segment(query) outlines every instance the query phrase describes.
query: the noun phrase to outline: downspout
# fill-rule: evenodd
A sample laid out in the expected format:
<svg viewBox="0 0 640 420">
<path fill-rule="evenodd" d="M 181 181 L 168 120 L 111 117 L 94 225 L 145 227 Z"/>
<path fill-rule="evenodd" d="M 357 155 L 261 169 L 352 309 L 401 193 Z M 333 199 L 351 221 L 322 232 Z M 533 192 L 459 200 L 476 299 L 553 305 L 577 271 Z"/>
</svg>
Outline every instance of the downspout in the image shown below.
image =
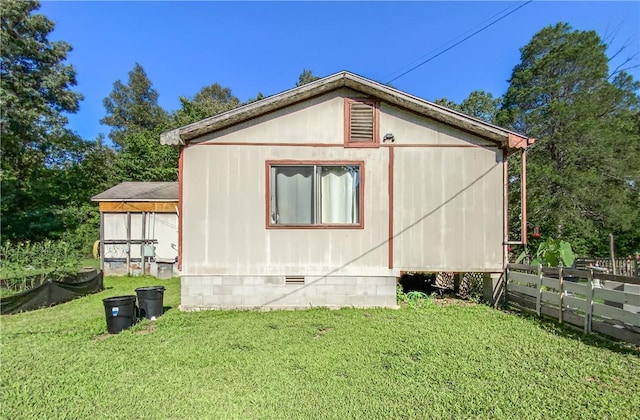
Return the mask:
<svg viewBox="0 0 640 420">
<path fill-rule="evenodd" d="M 507 147 L 503 151 L 502 161 L 503 167 L 503 269 L 505 269 L 508 262 L 509 229 L 508 204 L 508 170 Z"/>
<path fill-rule="evenodd" d="M 521 143 L 516 147 L 521 149 L 521 174 L 520 178 L 521 184 L 521 233 L 520 240 L 516 241 L 508 241 L 508 214 L 507 217 L 507 227 L 505 233 L 505 245 L 527 245 L 527 184 L 526 161 L 526 155 L 528 146 L 533 143 L 536 139 L 526 139 L 526 142 L 523 148 Z M 505 163 L 505 191 L 506 199 L 508 202 L 508 174 Z M 505 209 L 509 209 L 505 205 Z"/>
<path fill-rule="evenodd" d="M 521 229 L 521 240 L 523 245 L 527 245 L 527 181 L 526 164 L 527 148 L 523 148 L 521 154 L 521 220 L 522 224 Z"/>
<path fill-rule="evenodd" d="M 184 152 L 186 146 L 180 146 L 179 159 L 179 171 L 178 178 L 179 198 L 177 210 L 178 214 L 178 270 L 182 269 L 183 236 L 183 172 L 184 172 L 183 168 Z"/>
</svg>

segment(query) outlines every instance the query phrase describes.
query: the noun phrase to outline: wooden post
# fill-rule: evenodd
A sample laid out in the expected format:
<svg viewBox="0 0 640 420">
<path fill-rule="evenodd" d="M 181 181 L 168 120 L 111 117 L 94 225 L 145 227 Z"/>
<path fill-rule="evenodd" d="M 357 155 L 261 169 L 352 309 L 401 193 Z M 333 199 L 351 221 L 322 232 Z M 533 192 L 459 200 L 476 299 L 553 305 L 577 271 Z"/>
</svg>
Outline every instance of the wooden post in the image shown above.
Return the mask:
<svg viewBox="0 0 640 420">
<path fill-rule="evenodd" d="M 147 274 L 146 267 L 145 246 L 146 244 L 146 236 L 145 232 L 146 228 L 146 212 L 142 212 L 141 215 L 142 237 L 141 235 L 142 242 L 141 240 L 140 252 L 141 262 L 142 274 L 145 275 Z"/>
<path fill-rule="evenodd" d="M 614 237 L 612 233 L 609 234 L 610 240 L 610 252 L 612 264 L 612 270 L 614 275 L 618 274 L 617 273 L 615 257 L 614 246 Z"/>
<path fill-rule="evenodd" d="M 127 211 L 126 216 L 126 234 L 127 238 L 126 243 L 126 255 L 127 275 L 130 276 L 131 274 L 131 213 Z"/>
<path fill-rule="evenodd" d="M 100 245 L 99 243 L 100 251 L 100 268 L 104 273 L 105 243 L 104 245 L 105 236 L 105 214 L 102 212 L 100 212 Z"/>
<path fill-rule="evenodd" d="M 539 317 L 541 314 L 541 301 L 542 283 L 542 279 L 543 275 L 542 266 L 543 265 L 539 264 L 538 267 L 537 289 L 536 304 L 536 312 Z"/>
<path fill-rule="evenodd" d="M 509 275 L 510 271 L 509 264 L 506 264 L 505 268 L 504 277 L 504 286 L 503 290 L 504 296 L 504 306 L 508 305 L 508 291 Z"/>
<path fill-rule="evenodd" d="M 564 298 L 564 290 L 563 267 L 559 267 L 559 291 L 560 295 L 559 304 L 559 323 L 563 323 L 563 319 L 564 301 L 563 296 Z"/>
<path fill-rule="evenodd" d="M 593 307 L 592 303 L 593 295 L 593 271 L 592 268 L 589 272 L 587 280 L 586 302 L 585 315 L 585 323 L 584 330 L 585 334 L 591 333 Z"/>
<path fill-rule="evenodd" d="M 454 294 L 459 294 L 461 284 L 463 279 L 464 273 L 455 273 L 454 276 Z"/>
</svg>

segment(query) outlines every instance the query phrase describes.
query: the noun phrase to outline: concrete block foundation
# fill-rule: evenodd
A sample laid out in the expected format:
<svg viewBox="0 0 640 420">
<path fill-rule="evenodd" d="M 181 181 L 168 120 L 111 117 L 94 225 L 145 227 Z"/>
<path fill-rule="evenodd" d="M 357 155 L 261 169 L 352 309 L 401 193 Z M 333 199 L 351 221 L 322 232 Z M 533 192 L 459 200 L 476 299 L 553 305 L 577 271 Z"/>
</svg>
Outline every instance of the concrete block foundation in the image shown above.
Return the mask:
<svg viewBox="0 0 640 420">
<path fill-rule="evenodd" d="M 397 307 L 396 292 L 396 278 L 391 276 L 376 277 L 340 276 L 325 277 L 313 276 L 306 277 L 299 283 L 287 284 L 285 276 L 186 276 L 181 277 L 181 309 L 186 310 L 217 309 L 299 309 L 315 307 Z"/>
</svg>

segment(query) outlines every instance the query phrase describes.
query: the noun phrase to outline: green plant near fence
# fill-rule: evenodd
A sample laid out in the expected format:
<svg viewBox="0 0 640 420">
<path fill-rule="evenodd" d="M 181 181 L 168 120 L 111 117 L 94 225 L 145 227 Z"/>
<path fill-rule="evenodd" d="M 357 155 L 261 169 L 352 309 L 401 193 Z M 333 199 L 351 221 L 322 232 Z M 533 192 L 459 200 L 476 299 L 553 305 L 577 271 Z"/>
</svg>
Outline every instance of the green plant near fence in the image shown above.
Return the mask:
<svg viewBox="0 0 640 420">
<path fill-rule="evenodd" d="M 17 243 L 5 242 L 0 249 L 0 276 L 3 288 L 13 291 L 19 291 L 27 289 L 39 284 L 48 278 L 56 280 L 77 272 L 82 260 L 80 252 L 65 241 L 58 241 L 47 240 L 40 242 L 25 242 Z"/>
</svg>

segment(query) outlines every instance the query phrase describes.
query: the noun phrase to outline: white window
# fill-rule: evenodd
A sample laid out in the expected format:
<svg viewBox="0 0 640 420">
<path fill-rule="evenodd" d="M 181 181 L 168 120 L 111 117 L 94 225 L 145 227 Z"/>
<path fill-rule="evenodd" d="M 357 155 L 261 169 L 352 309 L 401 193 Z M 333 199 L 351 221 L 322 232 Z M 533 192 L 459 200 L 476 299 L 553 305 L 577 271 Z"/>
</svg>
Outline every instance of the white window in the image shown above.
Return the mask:
<svg viewBox="0 0 640 420">
<path fill-rule="evenodd" d="M 280 164 L 272 161 L 269 165 L 269 183 L 268 226 L 341 227 L 361 227 L 362 223 L 361 207 L 362 201 L 362 162 L 296 163 Z"/>
</svg>

